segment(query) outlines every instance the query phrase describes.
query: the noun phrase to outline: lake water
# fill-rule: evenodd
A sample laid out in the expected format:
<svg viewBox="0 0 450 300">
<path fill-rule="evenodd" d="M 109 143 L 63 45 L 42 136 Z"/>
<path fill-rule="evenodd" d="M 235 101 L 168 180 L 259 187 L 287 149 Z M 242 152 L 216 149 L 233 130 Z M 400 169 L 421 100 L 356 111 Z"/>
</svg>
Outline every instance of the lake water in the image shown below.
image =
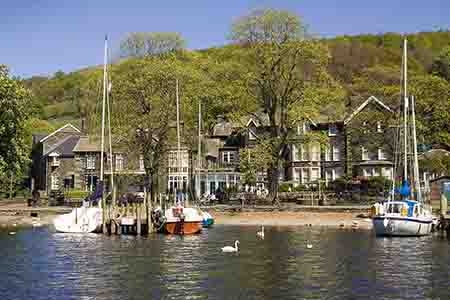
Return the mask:
<svg viewBox="0 0 450 300">
<path fill-rule="evenodd" d="M 370 231 L 351 231 L 305 227 L 267 227 L 265 240 L 256 239 L 257 228 L 248 226 L 217 226 L 198 235 L 181 237 L 177 236 L 153 235 L 146 237 L 89 235 L 85 236 L 55 233 L 45 228 L 19 230 L 15 236 L 0 231 L 0 299 L 446 299 L 450 299 L 450 241 L 436 236 L 420 238 L 376 238 Z M 241 247 L 239 254 L 221 253 L 220 248 L 226 245 L 232 245 L 237 238 Z M 305 248 L 308 242 L 313 245 L 312 249 Z"/>
</svg>

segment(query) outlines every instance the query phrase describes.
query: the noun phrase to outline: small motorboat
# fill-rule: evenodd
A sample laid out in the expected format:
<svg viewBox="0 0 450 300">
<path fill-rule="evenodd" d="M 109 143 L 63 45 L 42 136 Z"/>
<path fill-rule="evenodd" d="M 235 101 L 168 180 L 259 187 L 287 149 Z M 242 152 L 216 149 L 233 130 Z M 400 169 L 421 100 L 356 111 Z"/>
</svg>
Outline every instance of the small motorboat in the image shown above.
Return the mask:
<svg viewBox="0 0 450 300">
<path fill-rule="evenodd" d="M 163 212 L 161 208 L 156 208 L 152 213 L 152 220 L 153 224 L 158 232 L 163 233 L 184 235 L 191 234 L 195 234 L 201 232 L 202 228 L 203 218 L 200 214 L 195 208 L 186 207 L 180 206 L 173 206 Z"/>
</svg>

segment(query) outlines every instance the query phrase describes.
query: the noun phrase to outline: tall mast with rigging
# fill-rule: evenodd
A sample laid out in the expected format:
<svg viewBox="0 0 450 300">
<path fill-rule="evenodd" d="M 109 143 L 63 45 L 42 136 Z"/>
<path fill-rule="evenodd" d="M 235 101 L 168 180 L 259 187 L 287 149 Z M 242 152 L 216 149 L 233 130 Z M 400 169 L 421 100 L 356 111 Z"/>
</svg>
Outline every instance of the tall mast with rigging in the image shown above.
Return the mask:
<svg viewBox="0 0 450 300">
<path fill-rule="evenodd" d="M 404 146 L 404 160 L 403 165 L 404 169 L 403 176 L 403 180 L 406 181 L 408 180 L 407 174 L 408 154 L 408 148 L 407 143 L 408 145 L 407 134 L 407 121 L 409 105 L 408 105 L 407 82 L 407 40 L 405 37 L 403 45 L 403 80 L 403 85 L 404 83 L 403 90 L 404 104 L 403 111 L 403 128 L 404 134 L 403 138 Z"/>
</svg>

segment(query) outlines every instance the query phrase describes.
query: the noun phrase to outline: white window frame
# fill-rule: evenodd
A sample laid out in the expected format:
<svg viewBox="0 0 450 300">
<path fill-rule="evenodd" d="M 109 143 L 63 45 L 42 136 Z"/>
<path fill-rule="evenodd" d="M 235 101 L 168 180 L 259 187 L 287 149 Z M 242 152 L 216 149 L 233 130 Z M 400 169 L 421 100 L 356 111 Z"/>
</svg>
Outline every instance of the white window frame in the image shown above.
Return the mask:
<svg viewBox="0 0 450 300">
<path fill-rule="evenodd" d="M 139 169 L 140 171 L 144 171 L 145 169 L 144 159 L 143 155 L 140 155 L 139 158 Z"/>
<path fill-rule="evenodd" d="M 325 147 L 325 161 L 331 161 L 332 149 L 331 150 L 332 146 L 333 145 L 328 145 L 328 147 Z"/>
<path fill-rule="evenodd" d="M 86 156 L 86 169 L 91 170 L 95 169 L 96 160 L 96 156 L 91 154 L 90 154 Z"/>
<path fill-rule="evenodd" d="M 51 178 L 51 190 L 58 190 L 59 188 L 59 179 L 57 174 L 52 174 L 50 180 Z"/>
<path fill-rule="evenodd" d="M 378 152 L 378 160 L 385 160 L 387 159 L 386 155 L 381 147 L 380 149 L 379 147 Z"/>
<path fill-rule="evenodd" d="M 377 121 L 377 131 L 378 133 L 382 133 L 383 132 L 382 128 L 381 123 L 380 121 Z"/>
<path fill-rule="evenodd" d="M 338 146 L 334 145 L 332 145 L 332 151 L 333 161 L 340 161 L 340 150 Z"/>
<path fill-rule="evenodd" d="M 361 148 L 361 159 L 362 161 L 366 161 L 369 160 L 369 153 L 368 149 L 366 149 L 363 145 Z"/>
<path fill-rule="evenodd" d="M 249 134 L 249 140 L 256 140 L 256 135 L 251 128 L 248 128 Z"/>
<path fill-rule="evenodd" d="M 337 134 L 337 125 L 335 124 L 330 124 L 328 127 L 328 136 L 336 136 Z"/>
<path fill-rule="evenodd" d="M 120 171 L 124 169 L 124 158 L 122 154 L 118 153 L 116 154 L 115 155 L 115 169 L 116 171 Z"/>
<path fill-rule="evenodd" d="M 320 144 L 316 143 L 311 143 L 309 146 L 309 157 L 310 161 L 320 161 Z M 316 150 L 318 151 L 313 151 Z"/>
<path fill-rule="evenodd" d="M 314 167 L 310 168 L 310 170 L 309 174 L 310 174 L 309 178 L 310 182 L 317 181 L 315 180 L 320 180 L 321 176 L 320 172 L 320 168 L 316 167 Z M 318 175 L 314 178 L 313 179 L 313 174 L 314 174 Z"/>
</svg>

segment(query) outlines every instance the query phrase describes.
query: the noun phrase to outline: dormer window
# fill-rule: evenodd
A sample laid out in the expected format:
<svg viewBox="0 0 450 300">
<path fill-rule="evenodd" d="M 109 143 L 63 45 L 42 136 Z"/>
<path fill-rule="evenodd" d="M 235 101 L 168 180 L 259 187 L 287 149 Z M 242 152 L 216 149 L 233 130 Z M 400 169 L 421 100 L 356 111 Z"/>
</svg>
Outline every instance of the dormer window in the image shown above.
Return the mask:
<svg viewBox="0 0 450 300">
<path fill-rule="evenodd" d="M 378 151 L 378 160 L 386 160 L 386 155 L 383 150 L 384 149 L 379 148 Z"/>
<path fill-rule="evenodd" d="M 382 133 L 383 132 L 382 128 L 381 123 L 380 121 L 377 121 L 377 131 L 378 133 Z"/>
<path fill-rule="evenodd" d="M 302 126 L 303 132 L 303 134 L 305 134 L 309 132 L 310 132 L 311 128 L 310 127 L 310 123 L 308 122 L 303 122 Z"/>
<path fill-rule="evenodd" d="M 338 127 L 334 124 L 331 124 L 328 128 L 328 135 L 331 136 L 336 136 L 338 131 L 337 128 Z"/>
<path fill-rule="evenodd" d="M 256 136 L 253 130 L 254 129 L 249 128 L 249 139 L 252 140 L 256 140 Z"/>
</svg>

